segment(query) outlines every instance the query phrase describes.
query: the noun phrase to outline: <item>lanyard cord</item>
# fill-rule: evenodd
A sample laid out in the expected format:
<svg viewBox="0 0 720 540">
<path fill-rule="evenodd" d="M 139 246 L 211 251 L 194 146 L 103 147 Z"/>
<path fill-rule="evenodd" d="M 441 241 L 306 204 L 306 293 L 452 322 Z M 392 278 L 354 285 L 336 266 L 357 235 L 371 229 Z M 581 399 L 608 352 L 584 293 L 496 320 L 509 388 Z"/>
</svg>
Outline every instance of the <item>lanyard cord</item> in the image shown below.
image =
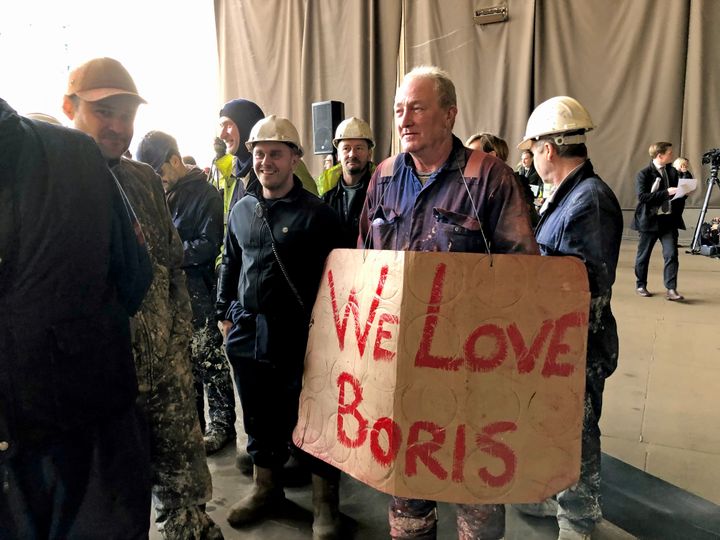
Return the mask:
<svg viewBox="0 0 720 540">
<path fill-rule="evenodd" d="M 276 247 L 276 244 L 273 232 L 267 218 L 267 208 L 260 202 L 258 202 L 255 207 L 255 213 L 263 222 L 269 233 L 271 241 L 271 247 L 276 260 L 288 284 L 302 309 L 305 310 L 305 305 L 297 289 L 291 279 L 280 257 Z"/>
</svg>

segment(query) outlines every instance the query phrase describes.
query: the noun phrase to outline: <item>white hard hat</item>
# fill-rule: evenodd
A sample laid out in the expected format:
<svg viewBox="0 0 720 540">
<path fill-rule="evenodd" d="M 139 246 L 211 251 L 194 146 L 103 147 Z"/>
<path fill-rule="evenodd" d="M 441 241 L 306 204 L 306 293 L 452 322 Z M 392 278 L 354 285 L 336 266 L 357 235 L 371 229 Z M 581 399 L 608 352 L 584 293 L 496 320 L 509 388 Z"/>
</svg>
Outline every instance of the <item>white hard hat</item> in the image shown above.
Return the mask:
<svg viewBox="0 0 720 540">
<path fill-rule="evenodd" d="M 558 146 L 582 143 L 586 140 L 584 133 L 594 129 L 592 120 L 587 110 L 574 98 L 566 96 L 556 96 L 538 105 L 529 117 L 523 141 L 517 147 L 521 150 L 530 149 L 534 140 L 551 135 L 558 135 L 552 139 Z M 582 131 L 583 132 L 563 137 L 561 134 Z"/>
<path fill-rule="evenodd" d="M 298 132 L 294 125 L 288 119 L 271 115 L 262 119 L 255 124 L 251 130 L 246 145 L 247 149 L 252 152 L 253 147 L 255 143 L 272 141 L 290 144 L 297 148 L 300 156 L 304 153 Z"/>
<path fill-rule="evenodd" d="M 333 141 L 333 145 L 337 148 L 340 141 L 347 139 L 366 139 L 370 148 L 374 146 L 373 132 L 367 122 L 356 117 L 351 117 L 342 121 L 338 126 Z"/>
</svg>

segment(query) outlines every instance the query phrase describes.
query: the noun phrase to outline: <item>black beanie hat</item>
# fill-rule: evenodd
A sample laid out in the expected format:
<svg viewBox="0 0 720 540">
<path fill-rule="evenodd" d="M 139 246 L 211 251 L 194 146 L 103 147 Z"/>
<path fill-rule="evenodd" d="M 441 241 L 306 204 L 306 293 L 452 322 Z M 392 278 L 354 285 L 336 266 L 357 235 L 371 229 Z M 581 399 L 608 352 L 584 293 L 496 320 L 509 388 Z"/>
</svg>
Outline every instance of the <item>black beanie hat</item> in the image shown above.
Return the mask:
<svg viewBox="0 0 720 540">
<path fill-rule="evenodd" d="M 136 152 L 136 159 L 149 165 L 159 173 L 161 166 L 173 155 L 180 155 L 176 141 L 172 136 L 160 131 L 150 131 L 143 137 L 138 146 Z"/>
<path fill-rule="evenodd" d="M 235 155 L 242 160 L 249 156 L 245 143 L 249 137 L 250 132 L 252 128 L 259 120 L 263 119 L 265 115 L 258 105 L 251 101 L 243 99 L 235 99 L 226 103 L 220 111 L 220 117 L 224 116 L 229 118 L 237 125 L 240 135 L 240 143 Z"/>
</svg>

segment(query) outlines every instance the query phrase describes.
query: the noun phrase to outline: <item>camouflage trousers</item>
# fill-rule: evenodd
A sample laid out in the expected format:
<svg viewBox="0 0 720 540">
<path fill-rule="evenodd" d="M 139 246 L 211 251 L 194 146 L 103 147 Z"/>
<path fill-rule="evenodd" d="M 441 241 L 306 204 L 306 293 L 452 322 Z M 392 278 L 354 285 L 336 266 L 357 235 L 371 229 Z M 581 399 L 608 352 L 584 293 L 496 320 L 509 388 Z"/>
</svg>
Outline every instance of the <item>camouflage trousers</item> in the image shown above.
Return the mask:
<svg viewBox="0 0 720 540">
<path fill-rule="evenodd" d="M 582 437 L 581 461 L 580 476 L 578 482 L 573 486 L 559 493 L 557 497 L 559 507 L 558 514 L 558 523 L 560 528 L 571 529 L 586 534 L 591 533 L 595 526 L 602 518 L 600 495 L 601 455 L 600 432 L 599 423 L 602 407 L 602 398 L 605 382 L 605 378 L 601 376 L 595 376 L 589 372 L 586 378 L 586 388 Z"/>
<path fill-rule="evenodd" d="M 211 428 L 225 432 L 234 436 L 236 415 L 235 410 L 235 395 L 229 363 L 225 355 L 222 336 L 211 320 L 205 320 L 204 324 L 194 330 L 191 343 L 191 358 L 195 392 L 195 402 L 203 433 L 205 433 L 205 417 L 204 396 L 207 391 L 208 412 Z"/>
<path fill-rule="evenodd" d="M 202 435 L 193 397 L 193 382 L 187 348 L 161 355 L 149 350 L 143 350 L 139 355 L 136 348 L 135 358 L 140 390 L 140 401 L 148 420 L 150 438 L 152 498 L 156 516 L 156 524 L 163 537 L 172 540 L 204 538 L 206 534 L 196 535 L 193 531 L 204 530 L 209 534 L 214 525 L 208 516 L 199 508 L 212 497 L 212 482 L 207 463 Z"/>
<path fill-rule="evenodd" d="M 411 539 L 434 540 L 437 535 L 437 503 L 434 501 L 393 497 L 389 507 L 389 514 L 390 534 L 392 539 Z M 455 504 L 458 540 L 498 540 L 504 538 L 505 526 L 505 507 L 501 505 L 475 505 Z"/>
</svg>

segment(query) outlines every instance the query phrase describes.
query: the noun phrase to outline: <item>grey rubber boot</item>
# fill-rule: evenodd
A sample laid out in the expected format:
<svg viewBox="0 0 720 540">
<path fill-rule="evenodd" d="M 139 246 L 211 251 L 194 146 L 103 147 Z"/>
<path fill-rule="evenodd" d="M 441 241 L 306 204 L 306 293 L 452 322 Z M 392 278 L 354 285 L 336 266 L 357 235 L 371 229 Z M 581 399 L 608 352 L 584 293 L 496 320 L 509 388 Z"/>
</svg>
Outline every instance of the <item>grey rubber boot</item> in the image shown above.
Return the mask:
<svg viewBox="0 0 720 540">
<path fill-rule="evenodd" d="M 313 501 L 313 523 L 312 527 L 313 535 L 313 540 L 335 540 L 340 538 L 339 486 L 339 478 L 331 480 L 327 479 L 315 474 L 312 475 Z"/>
<path fill-rule="evenodd" d="M 276 470 L 254 466 L 254 483 L 251 492 L 231 507 L 227 517 L 228 522 L 234 527 L 239 526 L 259 520 L 281 508 L 285 499 L 284 492 Z"/>
</svg>

